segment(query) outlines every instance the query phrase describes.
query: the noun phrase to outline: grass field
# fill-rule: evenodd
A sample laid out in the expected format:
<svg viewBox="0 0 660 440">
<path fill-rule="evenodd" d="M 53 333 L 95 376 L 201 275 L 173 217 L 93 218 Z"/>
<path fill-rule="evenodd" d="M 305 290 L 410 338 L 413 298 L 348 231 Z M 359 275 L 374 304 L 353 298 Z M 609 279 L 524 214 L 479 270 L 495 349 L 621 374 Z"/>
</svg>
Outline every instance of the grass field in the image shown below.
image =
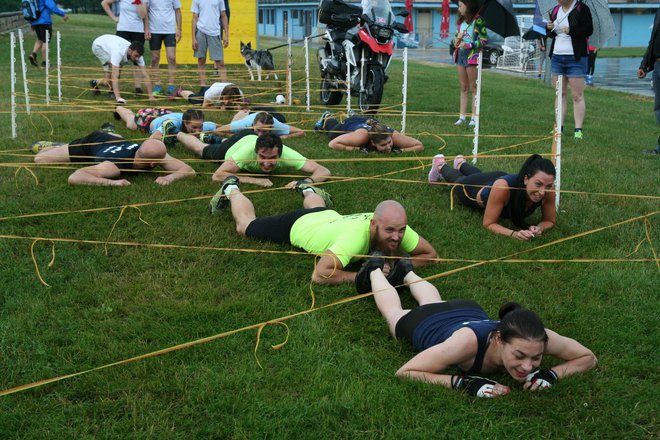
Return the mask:
<svg viewBox="0 0 660 440">
<path fill-rule="evenodd" d="M 330 151 L 325 138 L 312 132 L 286 143 L 329 167 L 340 178 L 326 184 L 340 213 L 367 212 L 383 199 L 393 198 L 406 205 L 410 224 L 433 244 L 442 261 L 419 269 L 421 276 L 431 277 L 484 260 L 493 260 L 517 253 L 517 261 L 497 261 L 433 279 L 444 298 L 474 298 L 493 316 L 504 301 L 514 300 L 537 311 L 549 328 L 577 339 L 596 353 L 600 366 L 585 374 L 567 378 L 545 393 L 527 394 L 503 373 L 492 377 L 515 388 L 505 399 L 480 400 L 426 384 L 400 380 L 393 373 L 414 354 L 411 348 L 388 337 L 387 327 L 370 297 L 306 313 L 262 330 L 255 360 L 256 328 L 161 356 L 95 371 L 0 398 L 0 438 L 288 438 L 311 439 L 534 438 L 609 439 L 658 437 L 660 272 L 652 250 L 658 251 L 658 197 L 659 160 L 639 154 L 642 148 L 654 148 L 657 134 L 651 99 L 592 88 L 586 91 L 587 112 L 582 143 L 566 136 L 563 143 L 561 204 L 557 227 L 530 243 L 494 236 L 481 227 L 481 215 L 459 206 L 451 210 L 448 188 L 425 183 L 431 156 L 441 151 L 448 156 L 471 152 L 472 140 L 467 131 L 454 127 L 459 95 L 455 69 L 446 66 L 410 64 L 407 132 L 423 139 L 427 150 L 416 156 L 376 157 Z M 26 116 L 19 88 L 18 139 L 10 138 L 9 36 L 0 36 L 3 141 L 0 174 L 0 372 L 1 389 L 88 370 L 147 353 L 309 310 L 313 256 L 289 252 L 296 249 L 253 242 L 236 235 L 230 216 L 210 217 L 206 209 L 209 198 L 218 188 L 209 178 L 216 166 L 197 160 L 179 144 L 170 153 L 191 163 L 199 175 L 164 188 L 154 184 L 154 175 L 129 176 L 131 187 L 70 187 L 66 180 L 73 167 L 35 167 L 26 146 L 37 140 L 72 140 L 111 120 L 112 102 L 105 97 L 93 97 L 85 89 L 87 81 L 101 72 L 89 48 L 96 35 L 113 32 L 112 23 L 102 17 L 74 15 L 66 25 L 55 23 L 63 35 L 63 102 L 45 106 L 43 69 L 29 69 L 32 116 Z M 478 160 L 483 168 L 516 172 L 526 154 L 550 152 L 554 92 L 537 81 L 484 72 L 480 151 L 494 151 Z M 279 188 L 292 178 L 276 176 L 274 189 L 243 186 L 262 216 L 300 207 L 300 197 L 292 191 Z M 384 121 L 400 129 L 402 62 L 394 61 L 386 87 Z M 245 68 L 232 65 L 228 75 L 258 102 L 269 102 L 285 85 L 247 83 Z M 356 294 L 352 285 L 333 287 L 312 286 L 317 308 Z M 310 130 L 321 109 L 315 92 L 311 114 L 298 107 L 284 109 L 291 123 Z M 295 51 L 294 97 L 304 100 L 304 70 L 300 48 Z M 47 239 L 34 244 L 34 257 L 47 287 L 38 280 L 30 248 L 35 238 L 53 239 L 55 260 L 51 267 L 52 245 Z M 195 70 L 181 67 L 178 74 L 184 84 L 195 85 Z M 208 112 L 208 119 L 226 123 L 230 113 Z M 278 67 L 285 64 L 285 49 L 275 51 Z M 318 88 L 317 67 L 312 60 L 312 88 Z M 141 133 L 118 129 L 125 137 L 140 138 Z M 114 228 L 122 207 L 140 204 L 140 210 L 126 209 Z M 611 227 L 642 215 L 648 218 Z M 570 111 L 565 128 L 573 131 Z M 124 90 L 132 86 L 125 71 Z M 147 102 L 129 101 L 136 109 Z M 270 348 L 289 339 L 280 350 Z M 413 305 L 407 292 L 403 303 Z"/>
</svg>

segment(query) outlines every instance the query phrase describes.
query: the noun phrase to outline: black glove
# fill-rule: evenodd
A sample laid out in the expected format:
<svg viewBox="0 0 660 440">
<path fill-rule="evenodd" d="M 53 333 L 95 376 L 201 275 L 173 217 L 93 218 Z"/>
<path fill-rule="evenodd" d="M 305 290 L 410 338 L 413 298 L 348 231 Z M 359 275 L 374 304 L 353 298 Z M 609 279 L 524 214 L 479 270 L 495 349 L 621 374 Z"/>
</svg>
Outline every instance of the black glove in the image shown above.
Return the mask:
<svg viewBox="0 0 660 440">
<path fill-rule="evenodd" d="M 466 393 L 471 396 L 482 397 L 495 397 L 496 395 L 493 391 L 494 387 L 498 382 L 485 378 L 477 376 L 452 376 L 451 383 L 453 389 L 461 390 L 465 390 Z"/>
<path fill-rule="evenodd" d="M 531 383 L 533 386 L 534 384 L 538 385 L 538 389 L 548 388 L 555 384 L 558 380 L 557 374 L 551 368 L 546 370 L 537 370 L 527 375 L 526 381 Z"/>
</svg>

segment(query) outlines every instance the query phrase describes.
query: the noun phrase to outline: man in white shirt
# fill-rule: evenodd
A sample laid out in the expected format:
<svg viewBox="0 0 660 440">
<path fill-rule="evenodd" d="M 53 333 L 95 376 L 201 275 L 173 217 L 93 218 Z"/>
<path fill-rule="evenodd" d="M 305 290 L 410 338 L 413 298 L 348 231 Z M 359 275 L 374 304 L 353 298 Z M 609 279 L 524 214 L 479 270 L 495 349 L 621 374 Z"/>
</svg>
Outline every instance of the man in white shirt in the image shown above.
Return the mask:
<svg viewBox="0 0 660 440">
<path fill-rule="evenodd" d="M 143 57 L 144 47 L 139 41 L 129 42 L 123 38 L 115 35 L 107 34 L 95 39 L 92 45 L 92 51 L 104 66 L 105 72 L 105 78 L 99 81 L 93 80 L 90 83 L 95 90 L 101 85 L 109 86 L 111 89 L 118 104 L 127 102 L 121 97 L 119 83 L 119 75 L 121 66 L 131 64 L 136 65 L 145 82 L 150 101 L 154 99 L 152 93 L 151 83 L 145 65 Z"/>
<path fill-rule="evenodd" d="M 181 39 L 182 20 L 181 15 L 181 5 L 180 0 L 148 0 L 147 3 L 148 14 L 145 20 L 145 37 L 150 43 L 152 72 L 155 78 L 154 95 L 158 95 L 164 93 L 158 79 L 158 73 L 160 62 L 160 52 L 162 44 L 164 43 L 168 65 L 168 83 L 167 94 L 172 95 L 176 90 L 174 85 L 176 69 L 176 45 Z"/>
<path fill-rule="evenodd" d="M 194 55 L 198 60 L 198 69 L 200 77 L 200 85 L 205 86 L 206 82 L 205 67 L 207 50 L 210 58 L 213 60 L 221 82 L 226 82 L 226 74 L 224 63 L 223 49 L 229 46 L 229 25 L 225 7 L 224 0 L 193 0 L 191 10 L 193 14 L 192 23 L 192 47 L 194 51 Z"/>
<path fill-rule="evenodd" d="M 144 21 L 147 15 L 147 11 L 146 4 L 141 2 L 141 0 L 104 0 L 100 3 L 106 13 L 117 25 L 115 35 L 121 37 L 130 42 L 139 41 L 144 45 L 145 39 L 145 32 Z M 135 83 L 135 94 L 143 94 L 141 84 L 141 75 L 137 70 L 133 72 Z M 116 15 L 112 9 L 112 5 L 118 1 L 119 15 Z"/>
</svg>

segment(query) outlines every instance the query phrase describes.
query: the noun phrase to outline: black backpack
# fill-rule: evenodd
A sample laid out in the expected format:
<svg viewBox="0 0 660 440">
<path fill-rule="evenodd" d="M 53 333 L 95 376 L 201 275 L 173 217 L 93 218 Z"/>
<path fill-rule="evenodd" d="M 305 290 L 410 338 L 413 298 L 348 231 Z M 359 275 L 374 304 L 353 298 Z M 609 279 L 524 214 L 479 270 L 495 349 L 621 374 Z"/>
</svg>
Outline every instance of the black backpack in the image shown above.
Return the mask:
<svg viewBox="0 0 660 440">
<path fill-rule="evenodd" d="M 40 9 L 38 0 L 21 0 L 21 11 L 25 20 L 29 22 L 33 22 L 39 19 L 40 15 Z"/>
</svg>

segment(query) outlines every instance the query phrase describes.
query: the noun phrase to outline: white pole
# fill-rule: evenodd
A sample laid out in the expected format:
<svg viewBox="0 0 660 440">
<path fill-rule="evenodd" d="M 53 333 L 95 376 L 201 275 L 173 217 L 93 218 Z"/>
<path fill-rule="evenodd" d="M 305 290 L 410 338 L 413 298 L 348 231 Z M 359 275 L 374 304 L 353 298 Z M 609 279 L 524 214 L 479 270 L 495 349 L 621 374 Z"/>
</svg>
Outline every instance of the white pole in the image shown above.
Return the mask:
<svg viewBox="0 0 660 440">
<path fill-rule="evenodd" d="M 561 162 L 562 116 L 563 109 L 562 106 L 562 86 L 564 79 L 564 77 L 560 75 L 557 80 L 556 89 L 555 127 L 553 147 L 553 160 L 555 163 L 556 172 L 555 185 L 556 196 L 555 198 L 556 210 L 559 209 L 561 178 Z"/>
<path fill-rule="evenodd" d="M 16 102 L 15 91 L 16 85 L 15 64 L 16 60 L 15 56 L 16 38 L 15 34 L 12 31 L 10 34 L 10 44 L 11 48 L 10 55 L 10 66 L 11 98 L 11 120 L 12 138 L 17 138 L 16 115 Z"/>
<path fill-rule="evenodd" d="M 60 31 L 57 31 L 57 77 L 58 97 L 58 101 L 62 102 L 61 74 L 61 36 Z"/>
<path fill-rule="evenodd" d="M 49 72 L 49 48 L 50 36 L 48 31 L 45 31 L 45 40 L 44 44 L 45 46 L 45 72 L 46 94 L 46 104 L 48 105 L 50 102 L 50 95 Z"/>
<path fill-rule="evenodd" d="M 350 112 L 351 108 L 351 67 L 350 63 L 346 63 L 347 68 L 346 81 L 346 92 L 347 96 L 346 105 L 346 110 L 347 114 Z"/>
<path fill-rule="evenodd" d="M 403 56 L 404 66 L 403 72 L 402 99 L 403 97 L 402 106 L 402 114 L 401 129 L 401 133 L 405 133 L 406 129 L 407 105 L 407 90 L 408 68 L 408 48 L 406 47 L 403 52 Z"/>
<path fill-rule="evenodd" d="M 473 148 L 472 155 L 474 156 L 471 163 L 476 164 L 477 162 L 477 157 L 479 149 L 479 138 L 480 116 L 480 104 L 481 92 L 482 70 L 483 52 L 480 51 L 479 53 L 477 69 L 477 80 L 476 82 L 477 90 L 476 94 L 474 98 L 473 113 L 473 117 L 475 122 L 474 129 Z"/>
<path fill-rule="evenodd" d="M 24 42 L 22 30 L 19 27 L 18 31 L 18 35 L 20 51 L 21 56 L 22 74 L 24 89 L 24 96 L 27 114 L 30 115 L 29 91 L 28 87 L 27 74 L 27 68 L 24 53 L 24 49 L 23 42 Z"/>
<path fill-rule="evenodd" d="M 309 37 L 305 37 L 304 41 L 305 61 L 306 86 L 306 111 L 310 113 L 310 104 L 311 100 L 310 91 L 310 82 L 309 59 Z"/>
<path fill-rule="evenodd" d="M 288 87 L 288 105 L 292 105 L 292 41 L 290 36 L 288 39 L 288 64 L 287 68 L 288 72 L 288 81 L 287 79 Z"/>
</svg>

